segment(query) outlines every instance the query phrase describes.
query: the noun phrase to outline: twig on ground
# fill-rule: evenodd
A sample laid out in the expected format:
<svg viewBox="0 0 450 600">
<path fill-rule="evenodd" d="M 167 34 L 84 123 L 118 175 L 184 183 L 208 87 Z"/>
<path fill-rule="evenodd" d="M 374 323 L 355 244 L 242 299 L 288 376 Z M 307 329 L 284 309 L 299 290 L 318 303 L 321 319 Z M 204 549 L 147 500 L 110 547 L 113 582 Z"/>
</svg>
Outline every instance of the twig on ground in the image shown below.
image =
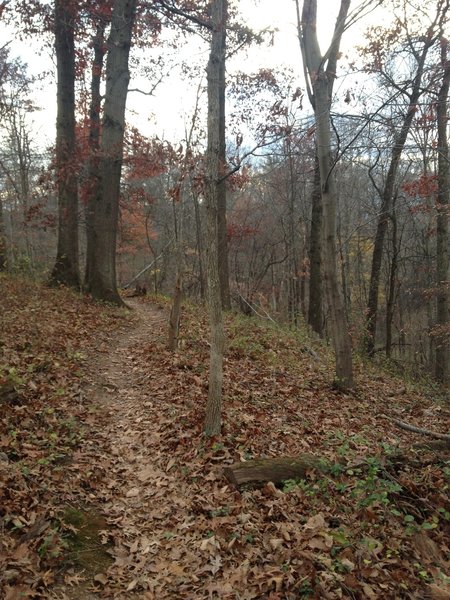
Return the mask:
<svg viewBox="0 0 450 600">
<path fill-rule="evenodd" d="M 432 431 L 427 429 L 418 427 L 396 419 L 391 418 L 386 415 L 380 415 L 383 417 L 388 419 L 394 423 L 398 427 L 405 430 L 422 435 L 432 437 L 436 439 L 443 440 L 450 443 L 450 435 Z"/>
</svg>

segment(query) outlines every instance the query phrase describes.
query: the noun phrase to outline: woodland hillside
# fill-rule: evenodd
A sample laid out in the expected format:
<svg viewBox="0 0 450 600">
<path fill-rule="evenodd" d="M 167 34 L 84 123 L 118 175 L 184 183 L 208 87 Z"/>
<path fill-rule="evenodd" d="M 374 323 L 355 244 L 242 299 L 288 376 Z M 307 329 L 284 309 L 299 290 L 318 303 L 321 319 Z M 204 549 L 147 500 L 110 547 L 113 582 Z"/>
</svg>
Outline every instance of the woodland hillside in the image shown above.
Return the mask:
<svg viewBox="0 0 450 600">
<path fill-rule="evenodd" d="M 9 40 L 0 50 L 0 269 L 80 289 L 101 300 L 121 304 L 117 286 L 136 286 L 174 297 L 173 342 L 176 346 L 179 299 L 183 294 L 194 302 L 209 299 L 212 353 L 219 358 L 213 369 L 212 395 L 220 398 L 222 309 L 237 308 L 295 326 L 305 322 L 321 337 L 332 340 L 336 362 L 334 381 L 343 387 L 353 387 L 352 347 L 374 358 L 383 355 L 401 368 L 434 375 L 438 381 L 449 384 L 449 259 L 448 222 L 449 182 L 448 119 L 449 58 L 448 1 L 372 0 L 335 2 L 333 16 L 318 0 L 280 0 L 280 11 L 290 24 L 260 30 L 254 25 L 270 5 L 226 0 L 188 2 L 132 0 L 84 1 L 11 0 L 0 4 L 0 21 Z M 153 132 L 159 121 L 176 120 L 181 110 L 185 119 L 170 139 Z M 42 61 L 23 62 L 17 40 L 34 49 Z M 56 128 L 44 120 L 50 104 L 56 111 Z M 159 90 L 170 90 L 170 110 L 158 97 Z M 42 131 L 55 142 L 43 148 Z"/>
<path fill-rule="evenodd" d="M 7 599 L 174 598 L 286 599 L 449 598 L 450 280 L 449 208 L 450 200 L 449 102 L 450 88 L 450 0 L 0 0 L 0 310 L 0 594 Z"/>
<path fill-rule="evenodd" d="M 228 312 L 225 323 L 228 340 L 224 366 L 223 428 L 220 436 L 206 437 L 203 430 L 208 389 L 208 323 L 202 308 L 184 301 L 178 351 L 166 348 L 170 300 L 161 296 L 125 298 L 132 310 L 103 306 L 66 289 L 50 289 L 22 278 L 1 277 L 2 335 L 0 362 L 0 519 L 0 586 L 2 598 L 78 598 L 255 598 L 260 599 L 331 598 L 447 598 L 449 541 L 449 407 L 442 387 L 392 370 L 392 365 L 374 366 L 367 359 L 354 361 L 358 385 L 349 393 L 332 386 L 333 359 L 330 347 L 300 329 L 287 328 L 263 319 Z M 306 458 L 303 472 L 275 482 L 259 478 L 237 486 L 226 476 L 237 464 L 252 465 L 254 459 Z M 398 426 L 400 421 L 423 431 L 418 434 Z"/>
</svg>

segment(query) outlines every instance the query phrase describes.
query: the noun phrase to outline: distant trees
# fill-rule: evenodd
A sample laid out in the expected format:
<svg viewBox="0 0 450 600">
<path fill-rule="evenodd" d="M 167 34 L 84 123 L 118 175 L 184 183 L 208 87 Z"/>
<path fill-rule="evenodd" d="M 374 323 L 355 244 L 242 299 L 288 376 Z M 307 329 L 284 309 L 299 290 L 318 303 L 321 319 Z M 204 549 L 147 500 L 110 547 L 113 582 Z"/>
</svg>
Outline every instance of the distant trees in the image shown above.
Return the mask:
<svg viewBox="0 0 450 600">
<path fill-rule="evenodd" d="M 431 19 L 424 31 L 414 31 L 414 24 L 410 30 L 410 22 L 397 19 L 394 29 L 383 33 L 386 40 L 394 40 L 403 47 L 392 49 L 386 48 L 380 40 L 381 31 L 377 28 L 372 32 L 377 36 L 370 39 L 369 52 L 373 53 L 371 57 L 374 72 L 380 76 L 380 83 L 390 86 L 391 93 L 404 99 L 405 105 L 403 112 L 390 121 L 393 132 L 393 142 L 390 163 L 381 194 L 381 203 L 374 243 L 367 310 L 367 333 L 366 346 L 368 354 L 373 356 L 375 350 L 379 287 L 385 238 L 392 212 L 398 173 L 402 155 L 417 109 L 417 103 L 428 85 L 423 83 L 427 67 L 427 59 L 432 48 L 438 40 L 448 9 L 448 0 L 439 0 Z M 395 68 L 396 62 L 391 53 L 402 55 L 412 66 L 407 77 L 400 77 L 390 70 L 390 62 Z"/>
<path fill-rule="evenodd" d="M 8 45 L 0 49 L 0 137 L 2 144 L 0 150 L 0 270 L 22 268 L 31 273 L 36 266 L 38 250 L 37 245 L 45 235 L 42 230 L 48 222 L 44 209 L 45 202 L 42 189 L 38 184 L 39 172 L 42 167 L 42 162 L 34 145 L 29 122 L 35 108 L 31 98 L 31 90 L 32 80 L 28 74 L 26 66 L 18 60 L 11 58 Z"/>
<path fill-rule="evenodd" d="M 441 41 L 441 56 L 442 80 L 438 91 L 436 111 L 437 123 L 437 138 L 438 166 L 437 181 L 438 185 L 437 194 L 436 263 L 437 305 L 436 326 L 436 350 L 435 373 L 437 379 L 444 384 L 450 384 L 450 304 L 449 300 L 450 290 L 449 212 L 450 198 L 450 158 L 448 136 L 448 105 L 450 81 L 450 43 L 444 37 Z"/>
</svg>

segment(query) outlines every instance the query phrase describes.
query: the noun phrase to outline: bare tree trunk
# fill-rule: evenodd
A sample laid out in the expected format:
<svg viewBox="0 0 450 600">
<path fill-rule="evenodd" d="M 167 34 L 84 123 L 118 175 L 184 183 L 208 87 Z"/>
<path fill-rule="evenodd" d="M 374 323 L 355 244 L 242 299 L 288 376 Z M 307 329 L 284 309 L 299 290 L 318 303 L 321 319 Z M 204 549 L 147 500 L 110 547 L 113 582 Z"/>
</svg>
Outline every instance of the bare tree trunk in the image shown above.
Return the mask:
<svg viewBox="0 0 450 600">
<path fill-rule="evenodd" d="M 228 248 L 227 215 L 227 192 L 225 179 L 218 184 L 218 249 L 219 271 L 222 306 L 223 310 L 231 310 L 231 303 L 229 277 Z M 220 153 L 221 177 L 225 174 L 227 168 L 226 159 L 226 147 L 225 134 L 226 130 L 225 111 L 225 89 L 226 85 L 225 76 L 226 31 L 226 11 L 222 16 L 224 23 L 220 33 L 222 37 L 221 43 L 223 48 L 218 67 L 219 85 L 219 119 Z M 223 9 L 225 12 L 228 8 L 224 5 Z"/>
<path fill-rule="evenodd" d="M 63 0 L 55 0 L 54 10 L 55 18 L 55 44 L 57 67 L 57 109 L 56 142 L 56 158 L 58 201 L 58 240 L 56 260 L 50 278 L 50 283 L 56 285 L 60 284 L 76 287 L 80 286 L 78 247 L 78 197 L 77 176 L 74 160 L 76 153 L 75 126 L 75 93 L 74 89 L 75 75 L 74 22 L 76 16 L 68 3 Z"/>
<path fill-rule="evenodd" d="M 7 259 L 7 239 L 6 235 L 4 218 L 3 213 L 3 206 L 2 199 L 0 196 L 0 272 L 6 270 L 8 262 Z"/>
<path fill-rule="evenodd" d="M 172 198 L 172 209 L 174 230 L 175 244 L 176 276 L 169 321 L 168 336 L 168 342 L 167 346 L 170 351 L 174 351 L 178 348 L 179 330 L 181 311 L 182 292 L 184 269 L 184 259 L 182 247 L 183 241 L 183 193 L 184 167 L 177 184 L 180 189 L 180 211 L 181 215 L 180 222 L 178 222 L 176 201 Z M 188 151 L 189 145 L 188 141 L 186 152 Z"/>
<path fill-rule="evenodd" d="M 341 285 L 343 300 L 345 317 L 347 322 L 350 320 L 351 310 L 351 292 L 349 283 L 348 268 L 348 258 L 345 246 L 345 242 L 342 238 L 340 226 L 338 226 L 337 243 L 339 250 L 339 257 L 341 280 Z"/>
<path fill-rule="evenodd" d="M 195 219 L 196 229 L 196 241 L 198 256 L 199 275 L 200 297 L 202 301 L 204 300 L 206 295 L 205 290 L 205 278 L 204 274 L 205 270 L 204 265 L 204 252 L 203 239 L 202 226 L 199 202 L 198 197 L 195 191 L 192 191 L 192 195 L 194 204 Z M 191 188 L 193 187 L 191 182 Z"/>
<path fill-rule="evenodd" d="M 221 290 L 222 306 L 224 310 L 231 310 L 231 301 L 229 280 L 228 247 L 227 221 L 226 216 L 226 185 L 224 181 L 219 184 L 218 207 L 218 242 L 219 246 L 218 253 L 219 266 L 220 286 Z"/>
<path fill-rule="evenodd" d="M 119 206 L 121 170 L 122 166 L 124 130 L 124 120 L 129 79 L 128 61 L 136 9 L 136 0 L 114 0 L 110 37 L 108 43 L 108 52 L 106 66 L 106 84 L 104 110 L 99 167 L 99 181 L 98 192 L 93 200 L 92 229 L 92 250 L 88 255 L 89 263 L 86 268 L 89 278 L 87 288 L 94 298 L 119 305 L 123 304 L 117 289 L 116 270 L 116 246 Z"/>
<path fill-rule="evenodd" d="M 324 237 L 324 263 L 325 283 L 336 362 L 336 385 L 342 388 L 353 387 L 352 351 L 342 295 L 339 285 L 336 258 L 336 209 L 337 197 L 331 150 L 331 120 L 330 111 L 333 83 L 335 78 L 340 43 L 351 0 L 342 0 L 331 44 L 326 54 L 326 59 L 322 56 L 317 37 L 317 0 L 304 0 L 301 21 L 297 1 L 297 10 L 301 47 L 305 65 L 308 75 L 308 94 L 314 110 L 316 125 L 316 144 L 320 173 L 323 213 Z"/>
<path fill-rule="evenodd" d="M 289 276 L 288 313 L 290 322 L 297 328 L 298 324 L 300 297 L 299 257 L 298 254 L 298 239 L 296 225 L 295 205 L 296 193 L 295 178 L 291 142 L 288 136 L 285 142 L 285 153 L 288 165 L 287 193 L 288 209 L 288 228 Z"/>
<path fill-rule="evenodd" d="M 309 254 L 310 272 L 309 295 L 308 322 L 314 331 L 321 336 L 323 335 L 322 281 L 321 269 L 322 261 L 322 202 L 321 193 L 320 170 L 318 160 L 316 155 L 315 160 L 314 177 L 312 195 L 312 206 L 310 236 Z"/>
<path fill-rule="evenodd" d="M 394 209 L 391 216 L 392 224 L 392 257 L 390 267 L 388 295 L 386 305 L 386 345 L 385 352 L 387 357 L 390 358 L 392 353 L 392 327 L 394 314 L 397 283 L 397 275 L 399 248 L 397 230 L 397 218 Z"/>
<path fill-rule="evenodd" d="M 207 230 L 206 234 L 207 250 L 208 297 L 211 335 L 210 342 L 210 365 L 208 398 L 205 417 L 205 434 L 211 436 L 220 434 L 221 428 L 221 415 L 223 372 L 223 356 L 225 339 L 224 332 L 219 271 L 218 240 L 218 215 L 219 189 L 222 166 L 221 161 L 221 135 L 220 130 L 221 90 L 221 65 L 225 59 L 225 33 L 227 10 L 227 0 L 213 0 L 212 7 L 213 28 L 209 61 L 207 70 L 208 88 L 208 140 L 206 162 L 205 205 L 207 217 Z"/>
<path fill-rule="evenodd" d="M 191 127 L 189 133 L 186 137 L 186 144 L 185 155 L 180 173 L 176 184 L 180 191 L 180 198 L 178 203 L 172 200 L 174 232 L 176 247 L 176 280 L 169 322 L 168 348 L 172 351 L 176 350 L 178 346 L 182 299 L 184 274 L 186 269 L 184 251 L 185 209 L 185 181 L 188 175 L 190 158 L 192 155 L 192 140 L 198 117 L 199 94 L 197 94 L 195 109 L 193 114 Z M 180 218 L 177 217 L 177 203 L 179 207 Z M 191 192 L 195 194 L 191 181 Z M 195 196 L 195 204 L 198 206 L 197 198 Z"/>
<path fill-rule="evenodd" d="M 339 284 L 336 260 L 337 255 L 336 240 L 336 191 L 334 177 L 330 172 L 330 156 L 318 156 L 321 164 L 321 177 L 324 181 L 322 189 L 322 195 L 324 222 L 324 260 L 325 288 L 330 316 L 331 333 L 334 345 L 336 365 L 336 383 L 338 387 L 345 389 L 353 386 L 352 349 L 345 312 L 345 308 L 341 290 Z M 318 146 L 323 148 L 324 142 L 321 133 L 318 133 Z M 321 111 L 322 103 L 318 101 L 318 111 Z M 325 140 L 329 131 L 323 132 Z"/>
<path fill-rule="evenodd" d="M 179 330 L 181 310 L 182 296 L 183 292 L 182 287 L 183 277 L 182 268 L 180 265 L 177 275 L 173 298 L 169 321 L 168 349 L 173 352 L 178 348 L 179 334 Z"/>
<path fill-rule="evenodd" d="M 438 131 L 438 166 L 437 241 L 437 286 L 438 290 L 437 303 L 437 325 L 441 331 L 436 340 L 436 351 L 435 376 L 442 383 L 449 384 L 450 380 L 449 301 L 449 230 L 448 226 L 449 218 L 450 190 L 450 168 L 449 163 L 450 157 L 447 128 L 448 122 L 447 112 L 450 81 L 450 62 L 448 55 L 450 45 L 447 41 L 441 45 L 441 63 L 444 68 L 443 78 L 438 97 L 437 111 Z"/>
<path fill-rule="evenodd" d="M 91 86 L 89 144 L 89 157 L 88 161 L 86 189 L 87 194 L 86 217 L 86 258 L 85 285 L 88 286 L 91 278 L 88 270 L 93 263 L 94 259 L 93 254 L 95 250 L 93 220 L 95 213 L 95 204 L 98 193 L 99 179 L 99 161 L 101 116 L 101 81 L 106 50 L 105 45 L 105 36 L 106 22 L 103 18 L 99 20 L 96 29 L 96 34 L 93 40 L 94 59 L 92 66 Z"/>
</svg>

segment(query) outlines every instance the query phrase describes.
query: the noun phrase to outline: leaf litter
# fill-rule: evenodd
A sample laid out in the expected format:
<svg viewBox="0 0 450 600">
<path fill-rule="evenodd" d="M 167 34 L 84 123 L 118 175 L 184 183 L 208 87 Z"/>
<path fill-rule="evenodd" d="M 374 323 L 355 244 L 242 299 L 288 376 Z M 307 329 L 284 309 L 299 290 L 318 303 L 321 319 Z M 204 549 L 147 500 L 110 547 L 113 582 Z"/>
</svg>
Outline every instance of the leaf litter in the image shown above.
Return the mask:
<svg viewBox="0 0 450 600">
<path fill-rule="evenodd" d="M 360 363 L 357 367 L 358 388 L 348 395 L 331 388 L 332 364 L 326 348 L 281 329 L 236 316 L 227 317 L 228 346 L 225 364 L 223 435 L 206 440 L 202 431 L 207 392 L 208 338 L 206 319 L 200 308 L 184 305 L 180 350 L 172 354 L 166 349 L 166 301 L 133 300 L 133 312 L 101 307 L 66 290 L 47 290 L 25 281 L 1 279 L 4 303 L 0 382 L 11 391 L 1 406 L 0 454 L 1 497 L 0 588 L 4 598 L 222 598 L 228 599 L 360 598 L 449 598 L 448 561 L 449 552 L 448 447 L 415 448 L 418 437 L 397 429 L 382 414 L 446 433 L 449 423 L 448 405 L 437 403 L 431 392 Z M 223 478 L 222 467 L 255 457 L 294 456 L 308 451 L 332 462 L 335 471 L 328 475 L 312 470 L 305 480 L 286 482 L 281 490 L 273 485 L 236 490 Z M 78 527 L 67 519 L 68 507 L 104 518 L 105 529 L 96 531 L 94 543 L 111 558 L 100 567 L 82 568 L 73 558 L 72 538 Z"/>
</svg>

